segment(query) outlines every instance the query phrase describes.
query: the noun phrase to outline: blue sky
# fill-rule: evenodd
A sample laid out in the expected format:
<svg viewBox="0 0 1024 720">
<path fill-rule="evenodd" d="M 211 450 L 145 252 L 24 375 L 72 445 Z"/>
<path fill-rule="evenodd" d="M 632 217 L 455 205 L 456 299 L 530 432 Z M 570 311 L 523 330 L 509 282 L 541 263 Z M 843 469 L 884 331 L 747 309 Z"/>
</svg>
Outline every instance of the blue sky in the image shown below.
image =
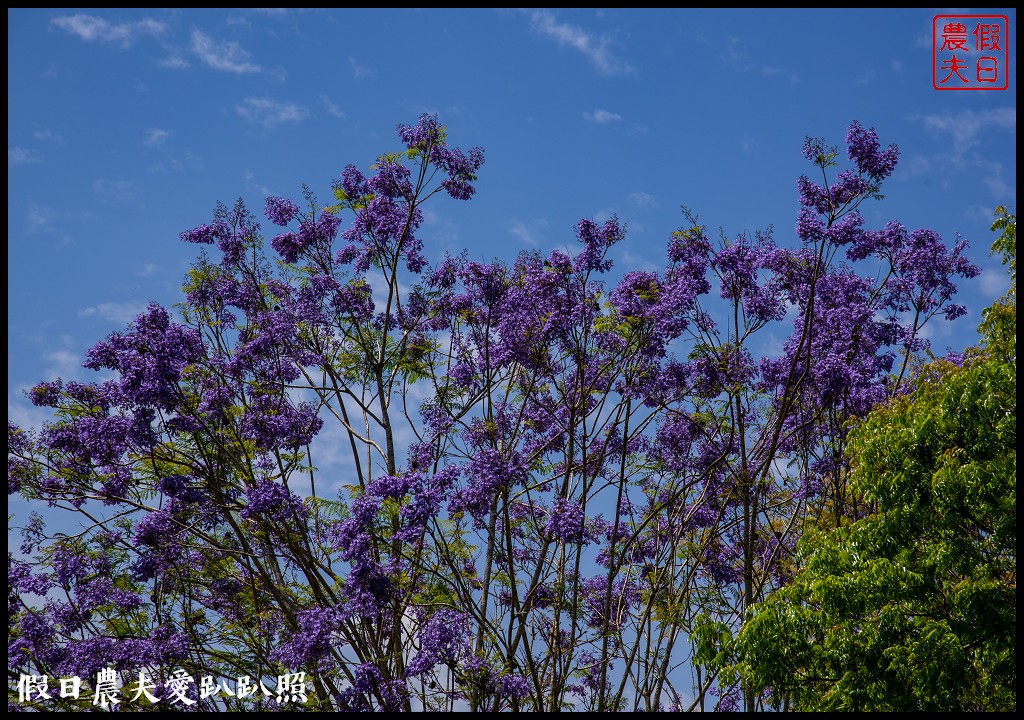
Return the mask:
<svg viewBox="0 0 1024 720">
<path fill-rule="evenodd" d="M 970 256 L 985 272 L 960 286 L 970 316 L 931 329 L 937 351 L 975 343 L 980 310 L 1007 289 L 1007 273 L 988 255 L 993 207 L 1000 203 L 1016 210 L 1016 30 L 1014 9 L 968 10 L 594 10 L 160 10 L 8 9 L 8 255 L 9 419 L 32 425 L 46 417 L 26 402 L 21 391 L 45 378 L 91 379 L 80 366 L 85 349 L 131 320 L 151 300 L 171 306 L 198 247 L 179 242 L 178 234 L 210 219 L 215 202 L 242 198 L 258 213 L 269 194 L 300 198 L 303 182 L 326 201 L 332 180 L 351 162 L 365 171 L 378 154 L 398 148 L 394 126 L 436 111 L 456 146 L 486 148 L 475 199 L 432 203 L 422 235 L 431 261 L 466 248 L 473 260 L 512 259 L 523 250 L 571 246 L 576 221 L 619 214 L 629 233 L 614 255 L 619 270 L 660 268 L 669 234 L 683 223 L 680 204 L 696 210 L 705 224 L 730 236 L 772 226 L 779 245 L 794 242 L 797 176 L 813 170 L 799 153 L 805 136 L 820 136 L 840 147 L 851 120 L 876 129 L 883 144 L 899 144 L 902 164 L 883 190 L 887 199 L 863 209 L 872 230 L 895 218 L 911 228 L 931 227 L 952 244 L 959 234 L 971 240 Z M 932 88 L 932 16 L 951 13 L 1008 15 L 1009 87 L 1006 91 L 938 91 Z"/>
</svg>

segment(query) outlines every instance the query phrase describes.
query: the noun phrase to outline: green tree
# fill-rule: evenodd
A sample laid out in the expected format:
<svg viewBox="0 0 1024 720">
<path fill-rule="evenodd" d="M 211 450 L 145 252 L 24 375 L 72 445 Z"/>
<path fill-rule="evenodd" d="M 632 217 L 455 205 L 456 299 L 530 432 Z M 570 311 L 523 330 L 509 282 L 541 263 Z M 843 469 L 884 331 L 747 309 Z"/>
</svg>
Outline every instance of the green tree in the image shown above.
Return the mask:
<svg viewBox="0 0 1024 720">
<path fill-rule="evenodd" d="M 994 356 L 1015 362 L 1015 339 L 1016 327 L 1015 323 L 1016 235 L 1016 215 L 1009 213 L 1004 207 L 1000 206 L 995 210 L 997 218 L 992 226 L 992 230 L 1001 232 L 992 247 L 992 252 L 1002 255 L 1003 264 L 1008 266 L 1011 282 L 1010 290 L 985 311 L 981 330 L 986 340 L 986 349 Z"/>
<path fill-rule="evenodd" d="M 981 345 L 966 351 L 962 366 L 943 359 L 921 368 L 913 392 L 873 411 L 850 435 L 851 488 L 878 509 L 876 513 L 834 529 L 808 533 L 799 546 L 801 568 L 791 583 L 754 609 L 737 642 L 738 669 L 755 690 L 763 692 L 776 707 L 801 710 L 1007 710 L 1015 709 L 1016 540 L 1015 307 L 1015 216 L 999 207 L 993 230 L 1002 231 L 993 248 L 1010 268 L 1012 289 L 985 312 Z"/>
</svg>

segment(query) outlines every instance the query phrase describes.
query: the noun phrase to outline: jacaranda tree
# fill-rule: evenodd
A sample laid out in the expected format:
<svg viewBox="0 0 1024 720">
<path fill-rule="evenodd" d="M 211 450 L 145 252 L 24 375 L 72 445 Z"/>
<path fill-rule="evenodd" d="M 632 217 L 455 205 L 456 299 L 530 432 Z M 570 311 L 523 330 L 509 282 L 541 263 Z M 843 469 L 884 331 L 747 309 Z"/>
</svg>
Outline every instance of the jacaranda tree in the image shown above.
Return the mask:
<svg viewBox="0 0 1024 720">
<path fill-rule="evenodd" d="M 470 200 L 485 154 L 452 148 L 436 118 L 424 115 L 415 126 L 398 126 L 402 150 L 381 156 L 368 175 L 349 165 L 335 183 L 332 204 L 267 197 L 263 214 L 279 231 L 270 238 L 241 201 L 181 237 L 208 246 L 189 272 L 177 312 L 156 305 L 88 351 L 84 365 L 101 373 L 96 383 L 48 381 L 30 391 L 33 403 L 55 410 L 54 421 L 37 430 L 9 425 L 9 490 L 79 517 L 75 530 L 48 531 L 37 517 L 26 525 L 21 553 L 9 555 L 9 688 L 18 706 L 80 707 L 117 697 L 139 710 L 169 704 L 197 709 L 266 709 L 287 702 L 313 710 L 636 710 L 761 707 L 762 697 L 718 669 L 749 608 L 788 581 L 796 539 L 808 525 L 863 517 L 874 507 L 847 487 L 847 422 L 907 388 L 908 369 L 928 345 L 919 332 L 936 314 L 957 318 L 954 281 L 979 271 L 931 230 L 866 229 L 857 207 L 875 197 L 899 155 L 855 122 L 846 136 L 851 167 L 832 176 L 839 151 L 811 138 L 803 150 L 822 178 L 800 178 L 796 239 L 778 246 L 769 232 L 712 239 L 692 212 L 670 237 L 663 271 L 612 274 L 611 250 L 626 234 L 618 219 L 577 224 L 577 252 L 528 253 L 487 264 L 452 256 L 428 267 L 421 230 L 424 204 L 441 195 Z M 760 356 L 763 333 L 789 327 L 781 357 Z M 85 683 L 79 699 L 46 681 L 74 677 Z"/>
</svg>

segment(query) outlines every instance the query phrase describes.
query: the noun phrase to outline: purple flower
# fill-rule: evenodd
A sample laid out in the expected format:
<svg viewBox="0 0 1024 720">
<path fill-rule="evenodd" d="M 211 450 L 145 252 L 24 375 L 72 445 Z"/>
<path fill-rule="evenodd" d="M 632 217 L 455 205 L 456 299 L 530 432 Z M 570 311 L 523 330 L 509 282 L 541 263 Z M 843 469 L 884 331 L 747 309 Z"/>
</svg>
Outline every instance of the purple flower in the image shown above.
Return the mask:
<svg viewBox="0 0 1024 720">
<path fill-rule="evenodd" d="M 384 498 L 400 499 L 408 494 L 414 483 L 414 478 L 409 476 L 394 477 L 385 475 L 377 478 L 367 487 L 367 494 L 374 496 Z"/>
<path fill-rule="evenodd" d="M 52 382 L 43 382 L 38 384 L 31 389 L 28 394 L 33 405 L 44 407 L 51 407 L 55 408 L 59 406 L 63 385 L 62 381 L 59 379 Z"/>
<path fill-rule="evenodd" d="M 899 151 L 895 145 L 890 145 L 886 150 L 881 151 L 877 136 L 873 128 L 865 131 L 858 122 L 854 121 L 850 126 L 846 137 L 849 158 L 855 162 L 859 171 L 867 175 L 877 182 L 892 174 L 898 161 Z"/>
<path fill-rule="evenodd" d="M 410 692 L 403 679 L 389 680 L 375 664 L 367 662 L 356 666 L 353 671 L 354 679 L 352 685 L 339 693 L 338 698 L 339 704 L 344 711 L 366 712 L 377 710 L 388 712 L 398 711 L 403 705 L 403 700 Z M 375 702 L 376 697 L 380 700 Z"/>
<path fill-rule="evenodd" d="M 836 147 L 826 145 L 823 139 L 818 138 L 814 138 L 807 136 L 805 140 L 802 150 L 803 155 L 810 161 L 816 164 L 823 166 L 827 165 L 838 152 Z"/>
<path fill-rule="evenodd" d="M 345 198 L 349 200 L 357 200 L 368 194 L 367 178 L 353 165 L 348 165 L 343 171 L 340 180 L 336 181 L 334 186 L 336 191 L 341 191 Z"/>
<path fill-rule="evenodd" d="M 152 302 L 144 313 L 140 314 L 125 333 L 115 333 L 86 352 L 84 367 L 95 370 L 110 369 L 119 373 L 120 379 L 113 385 L 126 403 L 168 410 L 175 410 L 181 399 L 178 385 L 184 368 L 206 356 L 199 332 L 172 322 L 168 310 Z"/>
<path fill-rule="evenodd" d="M 248 504 L 240 511 L 240 516 L 244 519 L 252 519 L 258 516 L 263 516 L 269 519 L 284 522 L 293 521 L 297 518 L 305 518 L 308 512 L 300 499 L 281 484 L 273 481 L 265 481 L 247 490 Z"/>
<path fill-rule="evenodd" d="M 334 649 L 342 644 L 338 634 L 343 619 L 335 608 L 315 607 L 297 613 L 298 628 L 289 632 L 286 638 L 272 653 L 272 658 L 286 667 L 294 669 L 315 664 L 322 669 L 322 661 L 329 657 Z"/>
<path fill-rule="evenodd" d="M 265 215 L 276 225 L 284 227 L 292 220 L 299 215 L 299 207 L 289 199 L 272 196 L 266 199 L 265 208 Z"/>
<path fill-rule="evenodd" d="M 476 180 L 476 172 L 484 162 L 484 154 L 482 148 L 473 148 L 468 154 L 457 148 L 436 148 L 431 158 L 450 176 L 440 183 L 452 198 L 458 200 L 469 200 L 475 192 L 472 182 Z"/>
<path fill-rule="evenodd" d="M 373 544 L 372 532 L 376 516 L 381 506 L 381 499 L 368 494 L 357 497 L 351 504 L 349 517 L 342 521 L 335 524 L 329 533 L 332 547 L 338 550 L 342 559 L 350 561 L 361 561 L 369 558 L 369 551 Z"/>
<path fill-rule="evenodd" d="M 454 668 L 462 657 L 469 653 L 470 628 L 469 619 L 465 614 L 448 609 L 441 609 L 434 613 L 421 624 L 418 634 L 419 650 L 405 669 L 408 677 L 422 676 L 431 671 L 440 663 Z"/>
<path fill-rule="evenodd" d="M 454 493 L 448 507 L 450 513 L 469 511 L 478 521 L 488 514 L 495 494 L 502 488 L 520 484 L 526 479 L 527 473 L 525 461 L 518 453 L 506 458 L 492 449 L 484 449 L 471 459 L 466 468 L 468 479 L 466 486 Z"/>
<path fill-rule="evenodd" d="M 355 562 L 343 588 L 342 595 L 345 601 L 344 610 L 347 617 L 373 617 L 386 612 L 393 598 L 396 588 L 386 569 L 375 562 L 360 559 Z"/>
<path fill-rule="evenodd" d="M 553 503 L 545 532 L 551 533 L 554 537 L 567 544 L 577 544 L 584 541 L 584 531 L 585 515 L 580 505 L 575 501 L 564 498 L 558 498 Z"/>
<path fill-rule="evenodd" d="M 617 217 L 613 217 L 600 226 L 588 219 L 581 220 L 577 225 L 576 231 L 577 237 L 584 247 L 583 252 L 578 255 L 574 262 L 574 269 L 583 272 L 593 271 L 606 272 L 611 269 L 612 263 L 607 258 L 608 252 L 613 245 L 625 238 L 624 230 L 620 225 Z"/>
<path fill-rule="evenodd" d="M 305 247 L 299 235 L 294 232 L 286 232 L 278 235 L 271 239 L 271 245 L 273 249 L 277 251 L 286 262 L 291 263 L 296 263 Z"/>
<path fill-rule="evenodd" d="M 191 230 L 182 232 L 180 235 L 181 239 L 186 242 L 204 244 L 211 244 L 215 242 L 218 232 L 216 228 L 203 224 Z"/>
<path fill-rule="evenodd" d="M 267 450 L 276 448 L 297 449 L 310 443 L 323 426 L 323 420 L 317 416 L 315 407 L 308 403 L 300 403 L 297 407 L 285 400 L 266 395 L 255 398 L 247 409 L 242 421 L 243 436 L 254 441 L 259 448 Z"/>
<path fill-rule="evenodd" d="M 806 176 L 801 176 L 797 182 L 799 197 L 803 209 L 812 210 L 819 214 L 827 215 L 837 208 L 834 202 L 828 191 L 822 186 L 809 180 Z"/>
<path fill-rule="evenodd" d="M 801 207 L 796 225 L 796 234 L 805 245 L 816 245 L 824 236 L 826 228 L 825 224 L 820 216 L 807 207 Z"/>
<path fill-rule="evenodd" d="M 13 591 L 44 596 L 53 585 L 53 579 L 47 575 L 33 573 L 29 565 L 9 556 L 8 581 L 9 595 Z"/>
<path fill-rule="evenodd" d="M 400 197 L 411 201 L 413 197 L 413 190 L 411 180 L 411 174 L 408 168 L 394 160 L 381 160 L 374 167 L 376 173 L 368 182 L 369 191 L 375 194 L 381 194 L 393 197 Z"/>
<path fill-rule="evenodd" d="M 445 133 L 443 128 L 439 125 L 438 116 L 424 113 L 420 117 L 416 125 L 399 124 L 396 129 L 399 136 L 408 149 L 425 150 L 431 145 L 443 143 Z"/>
<path fill-rule="evenodd" d="M 606 626 L 611 629 L 618 629 L 626 619 L 632 606 L 640 599 L 639 587 L 634 579 L 622 577 L 612 580 L 611 607 L 606 605 L 606 595 L 608 588 L 608 579 L 605 574 L 583 580 L 581 587 L 581 595 L 587 616 L 587 622 L 590 627 L 602 629 Z"/>
<path fill-rule="evenodd" d="M 496 693 L 501 697 L 519 700 L 530 696 L 531 689 L 528 681 L 520 675 L 506 674 L 498 677 L 494 683 Z"/>
</svg>

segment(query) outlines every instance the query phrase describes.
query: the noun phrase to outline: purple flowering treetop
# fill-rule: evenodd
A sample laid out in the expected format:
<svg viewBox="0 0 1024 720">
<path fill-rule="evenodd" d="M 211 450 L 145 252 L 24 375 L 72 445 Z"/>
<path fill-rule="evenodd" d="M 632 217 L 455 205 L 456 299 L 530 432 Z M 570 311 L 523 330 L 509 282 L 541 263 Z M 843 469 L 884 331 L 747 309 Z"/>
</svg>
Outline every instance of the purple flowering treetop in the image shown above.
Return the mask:
<svg viewBox="0 0 1024 720">
<path fill-rule="evenodd" d="M 484 151 L 453 148 L 435 117 L 397 127 L 402 150 L 381 156 L 367 174 L 349 165 L 334 184 L 334 205 L 270 196 L 263 206 L 273 237 L 241 201 L 180 237 L 207 246 L 189 272 L 177 316 L 156 305 L 89 351 L 84 365 L 112 377 L 93 384 L 46 382 L 30 391 L 34 404 L 54 409 L 54 421 L 35 432 L 9 424 L 9 491 L 86 519 L 76 535 L 49 534 L 37 519 L 26 526 L 21 556 L 9 556 L 9 670 L 13 673 L 91 678 L 109 666 L 129 685 L 141 670 L 166 683 L 175 669 L 227 679 L 305 672 L 310 710 L 644 710 L 760 706 L 735 680 L 710 669 L 751 608 L 792 575 L 794 541 L 808 525 L 860 517 L 873 509 L 847 487 L 847 422 L 905 389 L 907 369 L 928 348 L 920 329 L 936 316 L 956 318 L 955 281 L 978 271 L 931 230 L 866 229 L 858 209 L 893 171 L 899 154 L 855 123 L 847 137 L 852 168 L 828 177 L 839 153 L 812 139 L 804 149 L 823 179 L 800 178 L 795 238 L 778 245 L 770 232 L 712 241 L 694 214 L 669 238 L 664 269 L 613 275 L 610 254 L 627 236 L 619 220 L 579 222 L 576 252 L 529 253 L 487 265 L 452 256 L 428 268 L 421 228 L 424 202 L 471 199 Z M 260 694 L 195 698 L 203 709 L 266 709 L 276 700 Z M 767 330 L 788 333 L 778 358 L 758 353 Z M 342 469 L 317 467 L 340 451 L 348 453 Z M 39 707 L 79 707 L 63 697 Z"/>
</svg>

